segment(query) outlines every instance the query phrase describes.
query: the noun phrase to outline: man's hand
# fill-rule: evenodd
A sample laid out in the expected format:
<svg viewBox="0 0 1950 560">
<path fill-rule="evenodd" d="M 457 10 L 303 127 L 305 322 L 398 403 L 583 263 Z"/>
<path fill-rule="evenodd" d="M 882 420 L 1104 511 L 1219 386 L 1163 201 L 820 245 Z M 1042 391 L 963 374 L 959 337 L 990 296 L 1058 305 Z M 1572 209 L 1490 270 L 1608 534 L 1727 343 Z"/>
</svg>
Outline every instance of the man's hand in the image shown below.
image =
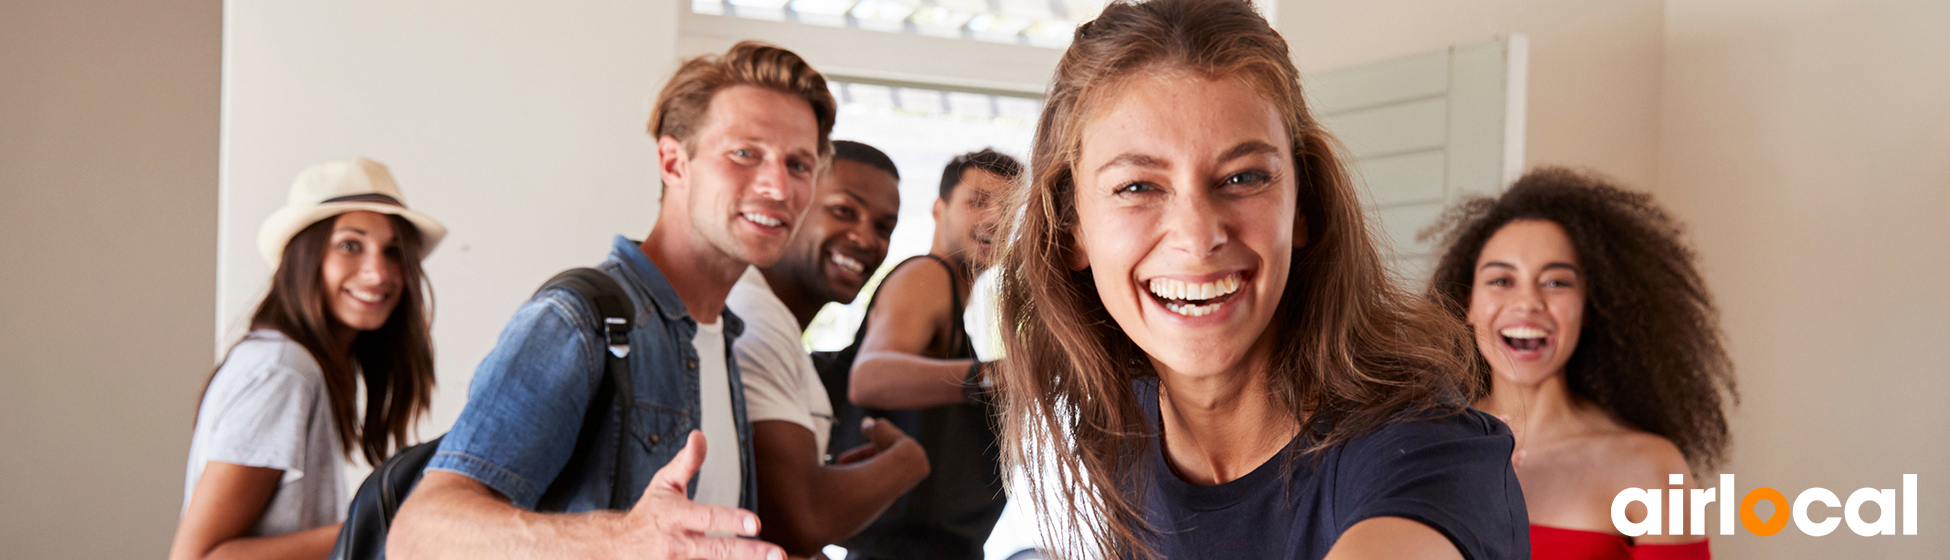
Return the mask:
<svg viewBox="0 0 1950 560">
<path fill-rule="evenodd" d="M 903 452 L 912 454 L 922 466 L 922 478 L 926 475 L 928 468 L 925 452 L 919 445 L 891 422 L 868 417 L 862 420 L 861 430 L 871 442 L 846 451 L 836 459 L 836 464 L 851 464 L 870 459 L 897 447 L 901 447 Z"/>
<path fill-rule="evenodd" d="M 740 509 L 696 503 L 687 498 L 687 483 L 700 468 L 706 454 L 706 440 L 700 431 L 692 430 L 685 445 L 672 460 L 656 473 L 640 499 L 627 515 L 625 522 L 627 530 L 620 542 L 621 556 L 666 559 L 782 560 L 785 554 L 778 546 L 758 540 L 737 537 L 755 537 L 759 531 L 759 518 L 754 513 Z"/>
</svg>

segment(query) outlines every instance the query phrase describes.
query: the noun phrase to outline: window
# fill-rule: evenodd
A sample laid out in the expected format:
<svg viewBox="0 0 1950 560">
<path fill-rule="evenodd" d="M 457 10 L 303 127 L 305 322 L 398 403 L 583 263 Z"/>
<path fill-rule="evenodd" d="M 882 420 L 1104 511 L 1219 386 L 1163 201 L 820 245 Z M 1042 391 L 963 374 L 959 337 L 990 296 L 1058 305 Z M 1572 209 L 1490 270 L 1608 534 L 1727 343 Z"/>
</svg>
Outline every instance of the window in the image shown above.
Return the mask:
<svg viewBox="0 0 1950 560">
<path fill-rule="evenodd" d="M 861 29 L 1054 48 L 1066 48 L 1076 24 L 1094 17 L 1104 6 L 1103 0 L 692 0 L 692 13 Z"/>
<path fill-rule="evenodd" d="M 927 253 L 933 242 L 932 206 L 938 197 L 941 170 L 953 156 L 990 147 L 1026 162 L 1041 101 L 1035 98 L 853 82 L 832 82 L 830 86 L 840 103 L 833 139 L 863 142 L 886 152 L 900 170 L 901 211 L 887 257 L 852 305 L 828 305 L 809 325 L 804 339 L 813 350 L 841 350 L 852 342 L 872 293 L 887 271 L 906 258 Z"/>
</svg>

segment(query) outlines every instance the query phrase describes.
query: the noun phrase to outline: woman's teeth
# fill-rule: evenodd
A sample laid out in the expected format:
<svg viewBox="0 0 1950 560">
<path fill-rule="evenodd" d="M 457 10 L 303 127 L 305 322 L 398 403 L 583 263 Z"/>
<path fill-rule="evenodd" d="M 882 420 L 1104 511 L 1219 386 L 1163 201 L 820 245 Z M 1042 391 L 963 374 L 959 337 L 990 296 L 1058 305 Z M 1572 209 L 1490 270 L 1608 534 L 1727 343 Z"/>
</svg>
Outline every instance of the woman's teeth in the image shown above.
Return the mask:
<svg viewBox="0 0 1950 560">
<path fill-rule="evenodd" d="M 773 217 L 758 213 L 743 213 L 742 216 L 746 219 L 763 226 L 772 227 L 778 227 L 783 225 L 783 221 Z"/>
<path fill-rule="evenodd" d="M 1504 339 L 1505 343 L 1514 349 L 1527 351 L 1540 349 L 1547 340 L 1548 333 L 1542 329 L 1531 327 L 1508 327 L 1497 331 Z"/>
<path fill-rule="evenodd" d="M 1542 329 L 1531 327 L 1509 327 L 1498 331 L 1502 336 L 1519 339 L 1539 339 L 1546 338 L 1548 333 Z"/>
<path fill-rule="evenodd" d="M 832 254 L 831 262 L 842 268 L 855 274 L 861 274 L 864 270 L 864 264 L 856 260 L 836 252 Z"/>
<path fill-rule="evenodd" d="M 384 294 L 364 290 L 350 289 L 346 291 L 354 298 L 367 303 L 381 303 L 385 298 Z"/>
<path fill-rule="evenodd" d="M 1165 278 L 1153 279 L 1146 284 L 1151 294 L 1163 301 L 1164 307 L 1171 312 L 1190 317 L 1198 317 L 1208 315 L 1216 311 L 1223 305 L 1224 301 L 1209 301 L 1233 295 L 1243 284 L 1243 274 L 1234 273 L 1223 278 L 1213 281 L 1198 283 L 1191 283 Z"/>
</svg>

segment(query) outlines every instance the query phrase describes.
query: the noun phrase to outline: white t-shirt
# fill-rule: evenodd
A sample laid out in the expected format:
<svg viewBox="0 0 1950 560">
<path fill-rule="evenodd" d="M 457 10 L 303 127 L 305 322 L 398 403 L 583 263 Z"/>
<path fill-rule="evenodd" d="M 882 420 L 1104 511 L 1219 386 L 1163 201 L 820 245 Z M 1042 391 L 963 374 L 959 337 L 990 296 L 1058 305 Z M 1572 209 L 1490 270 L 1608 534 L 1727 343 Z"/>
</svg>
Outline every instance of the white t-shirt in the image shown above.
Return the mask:
<svg viewBox="0 0 1950 560">
<path fill-rule="evenodd" d="M 283 471 L 276 491 L 246 536 L 278 536 L 343 521 L 351 497 L 342 478 L 346 462 L 321 368 L 307 350 L 275 329 L 253 330 L 230 351 L 225 361 L 212 378 L 200 404 L 189 450 L 183 499 L 186 511 L 206 464 L 211 461 Z"/>
<path fill-rule="evenodd" d="M 745 330 L 733 344 L 745 389 L 747 414 L 750 422 L 771 421 L 786 421 L 808 428 L 816 437 L 815 457 L 823 464 L 834 418 L 832 407 L 818 372 L 804 347 L 802 333 L 796 318 L 785 304 L 774 293 L 761 273 L 754 267 L 746 270 L 727 297 L 726 305 L 744 321 Z"/>
<path fill-rule="evenodd" d="M 964 328 L 971 340 L 976 359 L 986 362 L 1000 360 L 1004 353 L 1000 336 L 999 289 L 996 269 L 992 267 L 981 271 L 974 280 L 964 312 Z"/>
<path fill-rule="evenodd" d="M 722 321 L 708 324 L 700 323 L 692 342 L 698 355 L 701 415 L 700 428 L 706 438 L 706 456 L 699 472 L 698 486 L 694 494 L 694 502 L 732 507 L 738 507 L 742 476 L 738 437 L 733 410 L 724 343 L 723 325 Z"/>
</svg>

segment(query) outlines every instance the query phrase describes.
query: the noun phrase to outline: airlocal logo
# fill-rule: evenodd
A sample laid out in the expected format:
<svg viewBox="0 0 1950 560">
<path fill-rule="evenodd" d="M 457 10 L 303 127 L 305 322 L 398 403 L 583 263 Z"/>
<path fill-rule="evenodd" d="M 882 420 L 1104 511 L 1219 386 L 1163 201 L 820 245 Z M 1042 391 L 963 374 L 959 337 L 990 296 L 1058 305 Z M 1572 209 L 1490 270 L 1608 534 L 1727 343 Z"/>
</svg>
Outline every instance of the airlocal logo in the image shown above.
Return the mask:
<svg viewBox="0 0 1950 560">
<path fill-rule="evenodd" d="M 1691 489 L 1690 500 L 1685 499 L 1688 489 L 1668 488 L 1669 508 L 1662 508 L 1662 496 L 1658 489 L 1628 488 L 1618 494 L 1612 503 L 1611 516 L 1615 528 L 1626 536 L 1661 535 L 1661 526 L 1667 526 L 1670 535 L 1706 535 L 1706 505 L 1719 501 L 1719 535 L 1735 535 L 1735 511 L 1741 526 L 1754 535 L 1770 536 L 1780 532 L 1791 517 L 1799 531 L 1812 536 L 1827 536 L 1845 519 L 1851 531 L 1863 536 L 1896 535 L 1896 490 L 1863 488 L 1852 493 L 1844 505 L 1833 492 L 1823 488 L 1810 488 L 1800 493 L 1790 507 L 1785 495 L 1776 489 L 1763 487 L 1752 490 L 1739 499 L 1738 507 L 1731 507 L 1736 488 L 1734 474 L 1721 474 L 1719 488 Z M 1901 518 L 1903 535 L 1917 535 L 1917 474 L 1904 474 L 1902 483 Z M 1817 502 L 1831 508 L 1843 508 L 1841 519 L 1831 514 L 1819 520 L 1814 519 L 1809 507 Z M 1636 501 L 1648 509 L 1644 520 L 1632 523 L 1625 516 L 1626 507 Z M 1760 519 L 1755 508 L 1760 501 L 1773 502 L 1773 513 L 1767 520 Z M 1875 503 L 1879 510 L 1877 520 L 1867 521 L 1862 518 L 1863 505 Z M 1669 476 L 1669 485 L 1684 485 L 1683 475 L 1674 474 Z M 1668 511 L 1669 525 L 1662 523 L 1661 511 Z M 1690 518 L 1690 532 L 1681 532 L 1688 527 L 1681 522 Z M 1685 515 L 1689 501 L 1691 515 Z"/>
</svg>

